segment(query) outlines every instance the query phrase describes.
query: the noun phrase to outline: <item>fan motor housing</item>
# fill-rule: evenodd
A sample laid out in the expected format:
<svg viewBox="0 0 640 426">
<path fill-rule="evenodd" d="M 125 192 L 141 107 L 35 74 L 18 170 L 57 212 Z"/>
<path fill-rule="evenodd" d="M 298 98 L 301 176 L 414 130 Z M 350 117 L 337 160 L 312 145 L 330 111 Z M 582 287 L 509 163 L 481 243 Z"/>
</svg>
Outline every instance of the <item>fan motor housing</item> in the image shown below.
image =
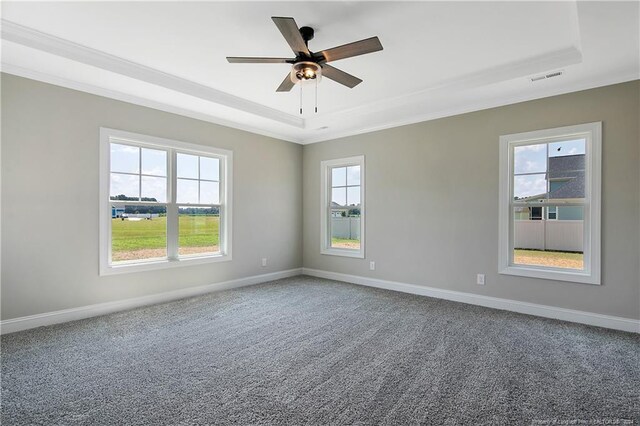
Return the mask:
<svg viewBox="0 0 640 426">
<path fill-rule="evenodd" d="M 314 37 L 314 29 L 310 27 L 306 26 L 302 26 L 304 27 L 300 27 L 299 31 L 301 35 L 305 42 L 307 42 L 313 39 Z"/>
</svg>

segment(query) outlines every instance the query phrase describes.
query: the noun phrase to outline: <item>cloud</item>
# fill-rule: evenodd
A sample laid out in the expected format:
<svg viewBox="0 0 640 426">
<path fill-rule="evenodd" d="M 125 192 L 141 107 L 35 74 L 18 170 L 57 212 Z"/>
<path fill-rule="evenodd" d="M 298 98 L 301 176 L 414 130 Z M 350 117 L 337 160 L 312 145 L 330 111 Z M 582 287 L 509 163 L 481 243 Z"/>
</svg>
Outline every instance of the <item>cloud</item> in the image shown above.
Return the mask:
<svg viewBox="0 0 640 426">
<path fill-rule="evenodd" d="M 514 197 L 523 198 L 546 193 L 547 183 L 544 173 L 539 175 L 517 176 L 514 179 Z"/>
<path fill-rule="evenodd" d="M 545 150 L 546 144 L 536 144 L 532 145 L 528 145 L 522 146 L 517 147 L 517 150 L 522 151 L 538 152 L 543 151 Z"/>
<path fill-rule="evenodd" d="M 524 173 L 545 172 L 547 164 L 546 152 L 546 144 L 537 144 L 533 145 L 517 146 L 514 150 L 514 165 L 516 174 Z"/>
</svg>

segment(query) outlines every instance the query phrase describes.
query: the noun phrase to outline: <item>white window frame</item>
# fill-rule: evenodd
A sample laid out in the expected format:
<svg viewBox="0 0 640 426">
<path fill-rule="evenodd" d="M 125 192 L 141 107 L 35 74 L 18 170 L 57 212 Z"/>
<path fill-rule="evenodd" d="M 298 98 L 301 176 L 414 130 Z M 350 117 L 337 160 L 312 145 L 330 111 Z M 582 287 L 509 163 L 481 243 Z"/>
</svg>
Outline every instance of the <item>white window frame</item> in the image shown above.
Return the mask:
<svg viewBox="0 0 640 426">
<path fill-rule="evenodd" d="M 362 155 L 345 158 L 321 161 L 321 233 L 320 237 L 321 245 L 321 254 L 358 258 L 365 258 L 365 192 L 365 157 Z M 330 169 L 337 167 L 347 167 L 350 166 L 360 166 L 360 249 L 348 249 L 331 247 L 331 237 L 330 233 L 331 229 L 329 222 L 331 219 L 331 176 Z"/>
<path fill-rule="evenodd" d="M 100 128 L 100 166 L 99 212 L 100 275 L 108 275 L 161 269 L 232 260 L 232 161 L 233 155 L 232 151 L 178 141 L 107 128 Z M 168 197 L 166 203 L 159 203 L 167 206 L 167 258 L 111 264 L 111 205 L 114 201 L 110 199 L 110 142 L 120 143 L 167 151 L 167 177 Z M 175 157 L 177 153 L 217 157 L 220 161 L 220 253 L 211 254 L 178 256 L 178 206 L 201 206 L 194 204 L 176 202 L 176 188 L 177 182 Z M 140 202 L 133 201 L 129 204 Z"/>
<path fill-rule="evenodd" d="M 583 124 L 500 136 L 499 171 L 499 258 L 498 272 L 503 274 L 598 285 L 601 283 L 601 183 L 602 127 L 601 122 Z M 512 188 L 513 154 L 515 146 L 552 142 L 570 139 L 585 138 L 586 142 L 584 224 L 584 271 L 574 271 L 565 269 L 539 266 L 517 265 L 513 264 L 513 234 L 514 220 L 511 211 L 512 202 L 511 198 Z"/>
</svg>

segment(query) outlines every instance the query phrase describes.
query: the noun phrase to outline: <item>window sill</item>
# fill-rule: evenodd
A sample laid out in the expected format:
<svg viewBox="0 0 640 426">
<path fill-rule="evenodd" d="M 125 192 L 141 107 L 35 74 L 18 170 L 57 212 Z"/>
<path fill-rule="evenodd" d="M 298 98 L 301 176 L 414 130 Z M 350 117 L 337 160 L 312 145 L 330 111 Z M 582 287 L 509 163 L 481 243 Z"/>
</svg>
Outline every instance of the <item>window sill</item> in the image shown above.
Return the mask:
<svg viewBox="0 0 640 426">
<path fill-rule="evenodd" d="M 345 249 L 329 248 L 325 248 L 321 250 L 321 254 L 326 255 L 340 256 L 344 257 L 359 258 L 364 259 L 364 250 L 353 250 Z"/>
<path fill-rule="evenodd" d="M 144 262 L 130 263 L 114 265 L 110 265 L 105 267 L 101 267 L 100 276 L 114 275 L 147 271 L 167 269 L 175 267 L 190 266 L 213 263 L 223 262 L 232 260 L 231 255 L 216 254 L 207 256 L 193 256 L 176 259 L 170 259 L 152 260 Z"/>
<path fill-rule="evenodd" d="M 553 270 L 530 267 L 512 265 L 512 266 L 505 267 L 499 271 L 500 274 L 527 277 L 570 282 L 594 285 L 600 285 L 600 277 L 585 272 L 571 271 Z"/>
</svg>

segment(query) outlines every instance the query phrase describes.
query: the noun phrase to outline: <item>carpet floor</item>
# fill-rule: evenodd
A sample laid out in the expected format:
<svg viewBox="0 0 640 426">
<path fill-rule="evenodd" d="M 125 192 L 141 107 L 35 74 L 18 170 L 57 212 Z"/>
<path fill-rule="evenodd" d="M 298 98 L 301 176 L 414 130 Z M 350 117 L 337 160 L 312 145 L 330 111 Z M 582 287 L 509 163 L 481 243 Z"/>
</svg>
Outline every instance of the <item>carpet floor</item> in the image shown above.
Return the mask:
<svg viewBox="0 0 640 426">
<path fill-rule="evenodd" d="M 322 425 L 367 424 L 627 424 L 640 422 L 640 336 L 632 334 L 303 276 L 118 313 L 1 336 L 2 397 L 1 414 L 2 425 L 96 425 L 315 424 Z"/>
</svg>

